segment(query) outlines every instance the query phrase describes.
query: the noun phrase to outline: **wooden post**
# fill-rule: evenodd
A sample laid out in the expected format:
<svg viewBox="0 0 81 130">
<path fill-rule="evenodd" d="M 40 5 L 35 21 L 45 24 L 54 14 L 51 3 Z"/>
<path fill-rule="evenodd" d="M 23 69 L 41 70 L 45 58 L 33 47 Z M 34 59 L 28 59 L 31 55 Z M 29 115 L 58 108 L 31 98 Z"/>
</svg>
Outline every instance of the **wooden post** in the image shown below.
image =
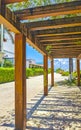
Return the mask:
<svg viewBox="0 0 81 130">
<path fill-rule="evenodd" d="M 69 80 L 72 81 L 72 77 L 73 67 L 73 59 L 71 58 L 69 58 Z"/>
<path fill-rule="evenodd" d="M 24 35 L 20 34 L 16 34 L 15 37 L 15 130 L 25 130 L 26 128 L 26 37 Z"/>
<path fill-rule="evenodd" d="M 77 81 L 78 79 L 77 83 L 78 81 L 77 85 L 80 86 L 80 62 L 78 58 L 77 61 Z"/>
<path fill-rule="evenodd" d="M 51 86 L 54 86 L 54 61 L 52 57 L 51 64 Z"/>
<path fill-rule="evenodd" d="M 47 96 L 48 94 L 48 56 L 46 55 L 44 55 L 44 95 Z"/>
</svg>

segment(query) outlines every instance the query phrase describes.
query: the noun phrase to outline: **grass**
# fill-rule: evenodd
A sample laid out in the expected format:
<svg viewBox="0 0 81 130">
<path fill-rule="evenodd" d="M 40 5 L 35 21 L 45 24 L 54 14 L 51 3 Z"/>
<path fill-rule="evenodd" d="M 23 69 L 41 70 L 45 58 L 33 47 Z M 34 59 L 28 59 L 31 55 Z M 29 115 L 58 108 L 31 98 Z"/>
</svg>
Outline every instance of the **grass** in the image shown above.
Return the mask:
<svg viewBox="0 0 81 130">
<path fill-rule="evenodd" d="M 66 80 L 61 81 L 57 82 L 56 83 L 56 87 L 57 85 L 62 86 L 71 86 L 69 87 L 73 86 L 76 86 L 77 84 L 77 80 L 76 79 L 72 79 L 72 81 L 70 81 L 66 79 Z"/>
</svg>

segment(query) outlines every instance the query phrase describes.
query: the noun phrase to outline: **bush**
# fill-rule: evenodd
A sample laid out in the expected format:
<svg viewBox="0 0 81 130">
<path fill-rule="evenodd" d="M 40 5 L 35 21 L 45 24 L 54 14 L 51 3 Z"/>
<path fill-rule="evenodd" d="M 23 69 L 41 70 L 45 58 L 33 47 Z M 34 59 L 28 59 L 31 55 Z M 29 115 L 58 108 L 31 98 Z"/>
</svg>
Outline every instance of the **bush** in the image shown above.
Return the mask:
<svg viewBox="0 0 81 130">
<path fill-rule="evenodd" d="M 31 76 L 36 76 L 44 74 L 43 73 L 43 69 L 41 68 L 27 68 L 26 71 L 26 78 L 30 77 Z"/>
<path fill-rule="evenodd" d="M 14 76 L 15 78 L 14 74 L 15 76 L 14 72 L 14 68 L 0 68 L 0 83 L 4 83 L 14 81 Z M 29 76 L 34 76 L 43 75 L 44 71 L 43 72 L 43 68 L 27 68 L 26 71 L 26 78 L 31 77 Z M 51 70 L 49 68 L 48 72 L 49 70 L 49 74 Z"/>
<path fill-rule="evenodd" d="M 14 68 L 0 68 L 0 83 L 2 83 L 14 81 Z"/>
<path fill-rule="evenodd" d="M 62 74 L 62 76 L 69 76 L 69 72 L 67 71 L 63 71 Z"/>
<path fill-rule="evenodd" d="M 56 71 L 56 73 L 59 73 L 61 74 L 65 71 L 60 68 L 59 67 Z"/>
</svg>

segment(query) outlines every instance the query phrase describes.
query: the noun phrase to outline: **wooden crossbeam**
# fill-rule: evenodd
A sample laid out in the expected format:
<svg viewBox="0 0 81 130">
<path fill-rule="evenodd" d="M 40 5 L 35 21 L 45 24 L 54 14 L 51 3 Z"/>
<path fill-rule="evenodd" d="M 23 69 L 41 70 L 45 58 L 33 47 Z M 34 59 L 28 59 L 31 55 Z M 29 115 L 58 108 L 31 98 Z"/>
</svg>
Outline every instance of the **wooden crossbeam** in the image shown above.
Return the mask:
<svg viewBox="0 0 81 130">
<path fill-rule="evenodd" d="M 4 24 L 5 27 L 9 29 L 7 30 L 11 30 L 9 31 L 16 33 L 20 33 L 20 31 L 14 26 L 9 22 L 1 15 L 0 16 L 0 24 Z"/>
<path fill-rule="evenodd" d="M 15 11 L 15 13 L 18 17 L 20 20 L 30 19 L 44 17 L 53 16 L 64 15 L 69 14 L 73 14 L 80 13 L 81 11 L 81 1 L 79 0 L 78 1 L 68 2 L 57 4 L 44 6 L 27 9 L 24 9 L 20 11 L 21 10 Z"/>
<path fill-rule="evenodd" d="M 77 55 L 71 55 L 73 56 L 69 55 L 52 55 L 54 59 L 55 58 L 77 58 Z"/>
<path fill-rule="evenodd" d="M 23 27 L 26 28 L 30 29 L 31 31 L 42 30 L 49 28 L 47 29 L 51 29 L 55 28 L 53 29 L 57 28 L 66 27 L 79 26 L 81 25 L 81 16 L 79 16 L 75 17 L 63 18 L 50 20 L 40 21 L 34 22 L 30 23 L 32 22 L 28 23 L 23 23 Z"/>
<path fill-rule="evenodd" d="M 46 44 L 42 45 L 45 47 L 48 46 L 52 47 L 50 46 L 55 47 L 59 47 L 64 46 L 66 47 L 76 45 L 78 44 L 68 43 L 70 44 L 64 43 L 60 44 L 58 43 L 56 44 Z"/>
<path fill-rule="evenodd" d="M 81 38 L 81 34 L 75 34 L 73 35 L 61 35 L 55 36 L 43 37 L 37 38 L 40 42 L 53 41 L 66 40 L 67 40 L 79 39 L 80 41 Z"/>
<path fill-rule="evenodd" d="M 51 53 L 53 57 L 53 55 L 56 56 L 60 56 L 64 55 L 68 56 L 66 55 L 71 56 L 79 56 L 77 55 L 81 54 L 81 52 L 73 53 L 68 54 L 70 53 L 66 53 L 62 52 L 64 53 L 60 53 L 56 52 L 58 53 L 53 52 Z"/>
<path fill-rule="evenodd" d="M 49 50 L 52 51 L 50 52 L 54 51 L 67 52 L 71 51 L 74 52 L 74 51 L 77 52 L 77 51 L 80 52 L 81 52 L 81 48 L 79 49 L 78 47 L 77 49 L 75 48 L 71 49 L 73 48 L 60 48 L 62 49 L 58 48 L 53 49 L 55 48 Z M 64 49 L 65 49 L 65 50 L 64 51 Z"/>
<path fill-rule="evenodd" d="M 3 0 L 3 3 L 6 4 L 10 4 L 19 2 L 23 2 L 25 0 Z"/>
<path fill-rule="evenodd" d="M 77 44 L 77 45 L 81 44 L 81 39 L 77 39 L 79 40 L 75 39 L 75 40 L 66 40 L 62 41 L 64 40 L 58 41 L 53 42 L 55 41 L 48 42 L 50 41 L 41 43 L 41 45 L 45 45 L 43 46 L 48 45 L 55 45 L 60 44 L 58 45 L 63 44 Z"/>
<path fill-rule="evenodd" d="M 50 50 L 53 49 L 71 49 L 69 48 L 76 49 L 81 49 L 81 45 L 75 45 L 63 46 L 65 45 L 57 46 L 52 46 L 54 45 L 50 46 Z"/>
<path fill-rule="evenodd" d="M 81 26 L 76 26 L 78 27 L 68 27 L 55 29 L 50 29 L 37 31 L 34 31 L 33 34 L 37 36 L 36 37 L 50 36 L 58 35 L 62 35 L 66 34 L 65 35 L 70 34 L 74 35 L 72 34 L 81 34 Z"/>
<path fill-rule="evenodd" d="M 78 54 L 78 56 L 80 52 L 81 54 L 81 50 L 74 50 L 70 49 L 64 50 L 60 49 L 62 50 L 56 49 L 55 50 L 51 50 L 50 53 L 52 54 L 53 53 L 57 55 L 63 54 L 67 54 L 71 55 L 74 54 Z M 69 53 L 70 52 L 72 53 Z"/>
</svg>

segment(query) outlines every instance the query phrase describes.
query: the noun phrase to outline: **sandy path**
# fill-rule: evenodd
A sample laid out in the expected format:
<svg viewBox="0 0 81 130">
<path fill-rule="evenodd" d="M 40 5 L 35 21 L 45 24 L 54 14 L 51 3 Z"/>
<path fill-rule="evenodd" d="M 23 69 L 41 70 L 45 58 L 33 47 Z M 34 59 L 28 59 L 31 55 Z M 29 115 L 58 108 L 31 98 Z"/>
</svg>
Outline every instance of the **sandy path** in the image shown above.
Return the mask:
<svg viewBox="0 0 81 130">
<path fill-rule="evenodd" d="M 2 84 L 0 86 L 0 130 L 12 130 L 14 125 L 14 96 L 15 98 L 14 93 L 15 90 L 13 89 L 15 88 L 14 86 L 14 82 L 10 83 Z M 29 103 L 31 100 L 32 99 L 38 94 L 43 91 L 43 76 L 35 76 L 37 77 L 32 77 L 28 79 L 27 80 L 27 102 Z M 55 74 L 55 81 L 59 81 L 65 79 L 59 75 L 60 74 Z M 51 81 L 51 76 L 49 74 L 49 86 Z"/>
</svg>

